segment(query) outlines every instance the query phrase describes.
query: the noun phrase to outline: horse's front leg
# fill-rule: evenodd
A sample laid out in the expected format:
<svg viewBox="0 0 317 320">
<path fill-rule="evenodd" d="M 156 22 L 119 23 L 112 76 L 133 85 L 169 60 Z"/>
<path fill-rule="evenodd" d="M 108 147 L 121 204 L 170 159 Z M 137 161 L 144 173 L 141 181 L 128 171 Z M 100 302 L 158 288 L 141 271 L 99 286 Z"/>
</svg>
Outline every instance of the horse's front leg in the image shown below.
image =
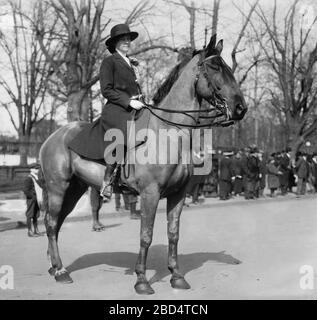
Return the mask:
<svg viewBox="0 0 317 320">
<path fill-rule="evenodd" d="M 168 234 L 168 268 L 172 274 L 170 282 L 172 287 L 178 289 L 188 289 L 191 287 L 184 278 L 184 277 L 179 270 L 177 249 L 179 237 L 179 229 L 180 217 L 183 207 L 185 201 L 186 191 L 186 187 L 183 190 L 171 195 L 167 199 L 167 214 L 168 226 L 167 230 Z"/>
<path fill-rule="evenodd" d="M 138 294 L 153 294 L 154 292 L 147 279 L 145 274 L 146 272 L 146 263 L 148 251 L 152 241 L 154 222 L 157 208 L 160 197 L 159 191 L 156 186 L 143 191 L 141 194 L 141 220 L 140 243 L 140 250 L 135 269 L 137 276 L 137 281 L 135 285 L 135 289 Z"/>
<path fill-rule="evenodd" d="M 99 212 L 102 206 L 103 201 L 102 198 L 99 193 L 99 190 L 95 189 L 96 188 L 91 188 L 90 195 L 90 202 L 92 210 L 92 219 L 93 217 L 92 231 L 96 231 L 98 232 L 102 231 L 106 228 L 99 220 Z"/>
</svg>

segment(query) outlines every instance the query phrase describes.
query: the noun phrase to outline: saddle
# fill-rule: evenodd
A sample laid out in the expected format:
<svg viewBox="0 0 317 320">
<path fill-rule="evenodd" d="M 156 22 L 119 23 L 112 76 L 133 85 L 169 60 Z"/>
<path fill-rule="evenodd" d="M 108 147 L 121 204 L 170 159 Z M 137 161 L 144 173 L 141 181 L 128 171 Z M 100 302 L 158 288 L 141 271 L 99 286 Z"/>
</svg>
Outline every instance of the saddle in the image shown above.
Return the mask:
<svg viewBox="0 0 317 320">
<path fill-rule="evenodd" d="M 128 133 L 127 137 L 133 138 L 133 136 L 136 137 L 137 132 L 138 132 L 143 129 L 147 131 L 150 117 L 150 112 L 149 110 L 144 108 L 145 109 L 141 109 L 138 115 L 137 119 L 132 118 L 131 121 L 130 125 L 128 129 Z M 69 148 L 78 154 L 81 158 L 106 166 L 106 160 L 103 158 L 98 159 L 89 157 L 89 156 L 81 154 L 78 150 L 71 145 L 72 141 L 71 142 L 68 146 Z M 147 137 L 146 137 L 142 140 L 138 140 L 132 141 L 132 147 L 128 148 L 127 151 L 132 150 L 130 149 L 135 149 L 147 142 Z M 92 124 L 88 123 L 82 123 L 81 126 L 81 131 L 78 133 L 81 134 L 85 131 L 86 128 Z M 133 122 L 133 126 L 131 126 L 132 121 Z M 135 131 L 134 133 L 131 131 Z M 110 149 L 109 154 L 111 151 Z"/>
<path fill-rule="evenodd" d="M 141 130 L 148 130 L 148 128 L 150 117 L 150 111 L 145 108 L 140 111 L 137 120 L 131 121 L 130 126 L 128 130 L 128 138 L 132 140 L 134 136 L 135 141 L 132 141 L 132 146 L 128 146 L 126 153 L 133 149 L 136 149 L 147 142 L 147 135 L 144 136 L 144 139 L 140 140 L 136 140 L 137 133 Z M 119 164 L 113 173 L 111 179 L 111 183 L 115 189 L 119 189 L 123 193 L 131 194 L 132 193 L 136 194 L 135 190 L 130 188 L 121 178 L 124 169 L 124 174 L 125 178 L 133 174 L 134 170 L 131 170 L 130 166 L 126 164 L 126 157 L 124 158 L 121 164 Z M 95 162 L 102 165 L 106 166 L 106 159 L 93 159 L 81 156 L 83 158 L 87 160 Z M 131 123 L 133 124 L 131 127 Z"/>
</svg>

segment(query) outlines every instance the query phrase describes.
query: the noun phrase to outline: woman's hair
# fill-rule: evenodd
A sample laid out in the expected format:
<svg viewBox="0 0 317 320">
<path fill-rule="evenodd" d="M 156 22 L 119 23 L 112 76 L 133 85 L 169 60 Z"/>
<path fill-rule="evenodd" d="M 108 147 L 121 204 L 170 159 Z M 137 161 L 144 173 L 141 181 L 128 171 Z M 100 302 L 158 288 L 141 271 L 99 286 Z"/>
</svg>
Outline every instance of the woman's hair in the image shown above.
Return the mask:
<svg viewBox="0 0 317 320">
<path fill-rule="evenodd" d="M 116 48 L 116 43 L 118 42 L 113 42 L 115 43 L 112 43 L 108 46 L 107 47 L 108 51 L 112 54 L 114 53 Z"/>
</svg>

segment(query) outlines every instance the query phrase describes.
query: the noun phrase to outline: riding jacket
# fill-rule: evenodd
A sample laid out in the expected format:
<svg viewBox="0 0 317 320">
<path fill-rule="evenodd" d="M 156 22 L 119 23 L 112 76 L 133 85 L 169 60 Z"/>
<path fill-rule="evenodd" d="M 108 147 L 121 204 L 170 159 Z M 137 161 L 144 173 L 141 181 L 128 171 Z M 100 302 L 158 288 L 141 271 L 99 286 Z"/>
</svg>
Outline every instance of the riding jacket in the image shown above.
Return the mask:
<svg viewBox="0 0 317 320">
<path fill-rule="evenodd" d="M 104 152 L 106 148 L 112 141 L 104 141 L 105 132 L 110 129 L 118 129 L 122 132 L 124 139 L 124 144 L 126 144 L 127 138 L 127 121 L 132 120 L 132 117 L 137 118 L 139 113 L 129 106 L 131 98 L 141 94 L 137 78 L 133 68 L 127 62 L 117 51 L 111 55 L 106 57 L 103 61 L 100 68 L 100 86 L 102 95 L 107 101 L 102 110 L 100 117 L 92 123 L 85 126 L 81 132 L 70 142 L 69 147 L 77 153 L 86 158 L 100 160 L 104 159 Z"/>
</svg>

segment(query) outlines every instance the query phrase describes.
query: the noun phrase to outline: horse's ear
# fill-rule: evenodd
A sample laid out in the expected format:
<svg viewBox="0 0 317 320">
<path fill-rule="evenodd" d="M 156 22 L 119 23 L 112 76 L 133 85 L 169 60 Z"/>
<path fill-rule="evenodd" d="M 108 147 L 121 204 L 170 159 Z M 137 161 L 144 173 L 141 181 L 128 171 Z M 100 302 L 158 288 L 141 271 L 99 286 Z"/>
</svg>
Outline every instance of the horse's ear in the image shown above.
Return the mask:
<svg viewBox="0 0 317 320">
<path fill-rule="evenodd" d="M 218 52 L 219 55 L 221 55 L 223 48 L 223 40 L 220 40 L 217 44 L 216 48 L 215 48 Z"/>
<path fill-rule="evenodd" d="M 206 57 L 211 55 L 212 53 L 215 49 L 217 34 L 213 34 L 215 35 L 212 35 L 209 43 L 207 47 L 206 48 L 206 53 L 207 51 Z"/>
</svg>

